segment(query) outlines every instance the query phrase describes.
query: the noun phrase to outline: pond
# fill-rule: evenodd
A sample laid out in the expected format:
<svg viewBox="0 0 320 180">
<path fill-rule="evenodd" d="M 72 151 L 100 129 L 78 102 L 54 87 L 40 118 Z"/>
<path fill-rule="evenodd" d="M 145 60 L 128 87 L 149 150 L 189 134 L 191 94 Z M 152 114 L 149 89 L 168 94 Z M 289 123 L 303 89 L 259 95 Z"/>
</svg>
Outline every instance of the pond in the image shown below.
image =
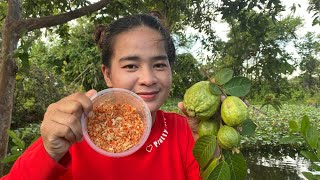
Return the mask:
<svg viewBox="0 0 320 180">
<path fill-rule="evenodd" d="M 306 179 L 301 173 L 307 171 L 310 163 L 306 159 L 301 156 L 295 151 L 290 151 L 281 149 L 279 150 L 273 150 L 251 151 L 241 151 L 246 159 L 248 168 L 247 172 L 247 180 L 295 180 Z"/>
</svg>

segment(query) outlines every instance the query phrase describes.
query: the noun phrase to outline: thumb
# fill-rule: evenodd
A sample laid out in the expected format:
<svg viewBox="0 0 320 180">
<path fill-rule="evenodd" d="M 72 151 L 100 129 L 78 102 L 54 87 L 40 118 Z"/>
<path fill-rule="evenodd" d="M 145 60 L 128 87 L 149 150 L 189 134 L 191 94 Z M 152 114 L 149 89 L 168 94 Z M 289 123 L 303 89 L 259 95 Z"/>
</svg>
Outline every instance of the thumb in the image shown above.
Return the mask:
<svg viewBox="0 0 320 180">
<path fill-rule="evenodd" d="M 182 113 L 184 113 L 187 117 L 188 115 L 188 114 L 185 108 L 184 109 L 184 105 L 183 102 L 179 102 L 178 105 L 178 107 Z"/>
<path fill-rule="evenodd" d="M 97 92 L 95 89 L 92 89 L 85 93 L 86 96 L 90 98 L 98 93 Z"/>
</svg>

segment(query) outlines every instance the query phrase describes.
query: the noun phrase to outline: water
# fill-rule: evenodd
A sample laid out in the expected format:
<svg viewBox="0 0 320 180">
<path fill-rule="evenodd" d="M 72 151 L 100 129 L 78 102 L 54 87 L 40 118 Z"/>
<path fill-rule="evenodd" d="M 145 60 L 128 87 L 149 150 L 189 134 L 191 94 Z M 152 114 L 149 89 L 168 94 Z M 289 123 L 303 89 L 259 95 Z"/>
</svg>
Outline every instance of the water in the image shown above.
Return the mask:
<svg viewBox="0 0 320 180">
<path fill-rule="evenodd" d="M 309 171 L 308 168 L 310 164 L 307 160 L 298 154 L 298 152 L 292 151 L 286 151 L 281 149 L 279 150 L 275 150 L 253 151 L 244 151 L 242 152 L 247 161 L 248 171 L 246 180 L 296 180 L 305 179 L 301 172 Z"/>
</svg>

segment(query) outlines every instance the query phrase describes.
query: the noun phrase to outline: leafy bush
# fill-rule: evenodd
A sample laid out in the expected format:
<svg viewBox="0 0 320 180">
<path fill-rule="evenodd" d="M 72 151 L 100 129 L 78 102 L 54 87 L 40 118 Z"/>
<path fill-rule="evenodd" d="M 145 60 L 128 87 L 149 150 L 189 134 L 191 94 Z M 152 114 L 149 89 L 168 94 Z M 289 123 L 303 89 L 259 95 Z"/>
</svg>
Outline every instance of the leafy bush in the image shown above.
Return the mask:
<svg viewBox="0 0 320 180">
<path fill-rule="evenodd" d="M 25 150 L 38 138 L 40 137 L 40 128 L 39 124 L 29 124 L 28 126 L 23 128 L 19 128 L 15 130 L 8 130 L 8 134 L 10 138 L 8 149 L 8 153 L 6 157 L 0 161 L 5 164 L 4 173 L 8 173 L 11 168 L 11 167 L 18 157 L 20 157 Z"/>
<path fill-rule="evenodd" d="M 320 128 L 320 123 L 319 119 L 320 115 L 319 109 L 311 106 L 307 106 L 302 104 L 296 105 L 283 104 L 282 108 L 280 113 L 272 108 L 265 114 L 263 114 L 254 109 L 251 109 L 250 116 L 254 121 L 258 125 L 254 136 L 248 137 L 244 137 L 241 142 L 242 146 L 249 149 L 258 149 L 267 147 L 270 148 L 281 148 L 285 146 L 280 143 L 280 139 L 285 136 L 289 135 L 289 128 L 288 126 L 289 120 L 294 120 L 298 119 L 304 115 L 308 115 L 316 127 Z M 291 145 L 292 149 L 293 148 L 301 149 L 306 147 L 301 143 L 299 144 Z M 265 111 L 264 107 L 261 111 Z"/>
<path fill-rule="evenodd" d="M 172 68 L 173 70 L 173 76 L 171 93 L 174 97 L 178 98 L 182 98 L 186 90 L 194 84 L 199 81 L 204 80 L 204 77 L 200 74 L 199 64 L 195 58 L 190 54 L 181 54 L 177 56 L 177 60 Z"/>
<path fill-rule="evenodd" d="M 48 105 L 53 102 L 57 101 L 63 97 L 67 93 L 64 89 L 64 83 L 56 75 L 52 74 L 49 70 L 38 67 L 37 65 L 31 64 L 28 72 L 19 72 L 16 78 L 16 86 L 14 94 L 15 101 L 12 116 L 12 124 L 11 129 L 15 129 L 19 127 L 23 127 L 31 123 L 40 123 L 42 119 L 44 113 Z"/>
<path fill-rule="evenodd" d="M 305 177 L 310 180 L 319 179 L 320 177 L 319 173 L 320 171 L 320 143 L 319 138 L 320 140 L 320 134 L 317 128 L 312 123 L 311 124 L 308 116 L 304 116 L 301 121 L 302 122 L 293 121 L 295 120 L 289 121 L 290 133 L 290 135 L 281 139 L 280 142 L 281 143 L 285 144 L 302 143 L 306 144 L 307 148 L 308 149 L 300 151 L 300 155 L 301 154 L 307 159 L 311 161 L 311 167 L 310 165 L 311 172 L 302 172 Z M 319 174 L 317 175 L 313 174 L 315 173 Z"/>
</svg>

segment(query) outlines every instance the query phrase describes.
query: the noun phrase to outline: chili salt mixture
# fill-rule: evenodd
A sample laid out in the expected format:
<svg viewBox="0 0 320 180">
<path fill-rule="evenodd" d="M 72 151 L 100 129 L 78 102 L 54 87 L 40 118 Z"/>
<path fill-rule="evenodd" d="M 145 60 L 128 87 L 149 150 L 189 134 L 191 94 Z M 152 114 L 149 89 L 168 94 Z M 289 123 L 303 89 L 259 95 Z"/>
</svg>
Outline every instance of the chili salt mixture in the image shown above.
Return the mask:
<svg viewBox="0 0 320 180">
<path fill-rule="evenodd" d="M 125 103 L 121 104 L 104 104 L 102 103 L 93 108 L 94 115 L 90 118 L 88 118 L 87 124 L 87 128 L 88 134 L 93 143 L 100 148 L 106 151 L 110 152 L 117 153 L 125 151 L 134 146 L 138 143 L 144 132 L 145 126 L 141 118 L 136 109 L 131 105 Z"/>
</svg>

